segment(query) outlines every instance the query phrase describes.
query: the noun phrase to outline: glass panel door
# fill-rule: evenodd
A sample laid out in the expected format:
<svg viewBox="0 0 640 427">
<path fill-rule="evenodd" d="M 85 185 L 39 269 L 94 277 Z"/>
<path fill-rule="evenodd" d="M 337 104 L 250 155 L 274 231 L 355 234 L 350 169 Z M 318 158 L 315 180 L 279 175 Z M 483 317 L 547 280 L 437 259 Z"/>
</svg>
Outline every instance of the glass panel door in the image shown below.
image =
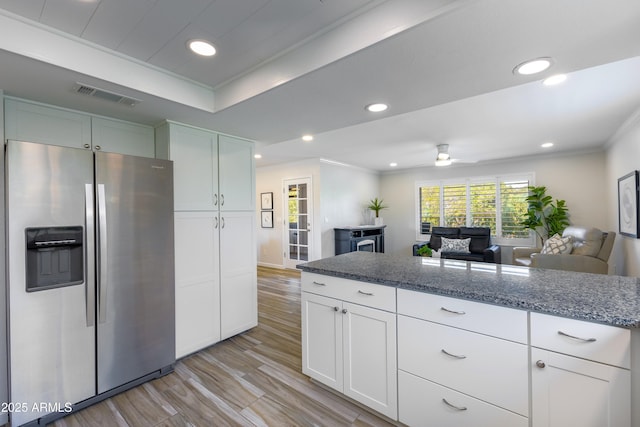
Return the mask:
<svg viewBox="0 0 640 427">
<path fill-rule="evenodd" d="M 311 240 L 311 222 L 312 214 L 311 205 L 312 201 L 311 194 L 311 183 L 309 178 L 303 179 L 289 180 L 285 181 L 285 207 L 287 211 L 285 229 L 286 234 L 285 239 L 285 266 L 294 269 L 296 265 L 310 260 Z"/>
</svg>

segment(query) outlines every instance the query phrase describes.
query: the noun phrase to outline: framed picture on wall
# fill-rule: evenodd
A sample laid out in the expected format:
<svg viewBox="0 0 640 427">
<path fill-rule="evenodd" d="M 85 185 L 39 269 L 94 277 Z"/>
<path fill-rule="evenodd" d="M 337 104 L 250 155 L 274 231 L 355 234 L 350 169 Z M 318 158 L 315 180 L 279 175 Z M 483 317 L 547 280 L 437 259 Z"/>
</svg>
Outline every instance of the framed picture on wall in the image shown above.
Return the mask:
<svg viewBox="0 0 640 427">
<path fill-rule="evenodd" d="M 639 171 L 634 171 L 618 179 L 619 233 L 626 236 L 637 238 L 640 234 L 639 227 L 640 223 L 638 215 L 639 213 L 638 205 L 639 199 Z"/>
<path fill-rule="evenodd" d="M 264 192 L 266 193 L 261 193 L 261 209 L 264 210 L 268 210 L 273 209 L 273 193 L 271 192 Z"/>
<path fill-rule="evenodd" d="M 262 211 L 261 214 L 261 227 L 264 228 L 272 228 L 274 227 L 273 222 L 273 212 L 272 210 L 270 211 Z"/>
</svg>

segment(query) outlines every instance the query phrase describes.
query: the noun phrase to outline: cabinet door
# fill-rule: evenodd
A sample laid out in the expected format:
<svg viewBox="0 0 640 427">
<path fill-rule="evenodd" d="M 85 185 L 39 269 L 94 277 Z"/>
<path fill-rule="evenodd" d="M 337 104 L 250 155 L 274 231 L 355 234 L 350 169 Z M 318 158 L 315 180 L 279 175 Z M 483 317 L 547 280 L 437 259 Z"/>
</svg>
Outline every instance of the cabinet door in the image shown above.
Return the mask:
<svg viewBox="0 0 640 427">
<path fill-rule="evenodd" d="M 91 117 L 88 115 L 42 105 L 10 99 L 5 99 L 5 139 L 33 142 L 77 148 L 91 148 Z"/>
<path fill-rule="evenodd" d="M 244 331 L 257 325 L 257 269 L 255 237 L 256 229 L 254 212 L 220 212 L 220 221 L 221 309 L 221 335 L 223 339 Z"/>
<path fill-rule="evenodd" d="M 335 299 L 303 292 L 302 297 L 302 372 L 319 382 L 341 392 L 343 391 L 343 348 L 342 333 L 343 323 L 342 302 Z"/>
<path fill-rule="evenodd" d="M 218 200 L 217 189 L 218 185 L 217 152 L 216 134 L 189 127 L 170 124 L 170 158 L 174 163 L 174 207 L 176 211 L 193 211 L 218 210 Z"/>
<path fill-rule="evenodd" d="M 250 210 L 254 210 L 255 206 L 255 160 L 253 156 L 253 143 L 247 141 L 219 135 L 219 187 L 220 209 L 228 211 Z"/>
<path fill-rule="evenodd" d="M 569 426 L 592 427 L 631 427 L 631 411 L 630 400 L 631 389 L 630 382 L 630 371 L 532 347 L 532 427 L 564 427 Z"/>
<path fill-rule="evenodd" d="M 176 357 L 181 357 L 210 345 L 220 340 L 220 315 L 219 248 L 218 236 L 219 220 L 216 212 L 176 212 L 174 216 L 175 226 L 176 320 Z"/>
<path fill-rule="evenodd" d="M 94 150 L 118 153 L 128 155 L 154 158 L 155 154 L 154 129 L 148 126 L 96 117 L 92 118 L 92 142 Z"/>
<path fill-rule="evenodd" d="M 355 304 L 344 303 L 343 336 L 344 366 L 344 394 L 393 419 L 397 419 L 397 369 L 396 346 L 396 314 Z"/>
</svg>

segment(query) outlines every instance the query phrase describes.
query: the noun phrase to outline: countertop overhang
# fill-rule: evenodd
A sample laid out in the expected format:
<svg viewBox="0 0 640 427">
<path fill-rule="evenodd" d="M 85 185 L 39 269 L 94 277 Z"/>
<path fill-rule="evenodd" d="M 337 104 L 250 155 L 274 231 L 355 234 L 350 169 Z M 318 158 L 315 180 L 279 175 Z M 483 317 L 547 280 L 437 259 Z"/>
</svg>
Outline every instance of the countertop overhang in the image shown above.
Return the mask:
<svg viewBox="0 0 640 427">
<path fill-rule="evenodd" d="M 640 328 L 640 278 L 531 268 L 499 264 L 479 263 L 367 252 L 353 252 L 298 265 L 299 269 L 308 272 L 379 284 L 399 288 L 453 297 L 518 309 L 628 328 Z"/>
</svg>

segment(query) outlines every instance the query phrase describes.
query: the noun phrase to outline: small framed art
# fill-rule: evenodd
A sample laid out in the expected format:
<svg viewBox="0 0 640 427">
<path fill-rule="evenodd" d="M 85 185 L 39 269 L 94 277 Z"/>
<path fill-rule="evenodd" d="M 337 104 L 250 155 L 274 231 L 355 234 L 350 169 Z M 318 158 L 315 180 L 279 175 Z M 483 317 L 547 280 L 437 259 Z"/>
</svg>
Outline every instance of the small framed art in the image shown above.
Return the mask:
<svg viewBox="0 0 640 427">
<path fill-rule="evenodd" d="M 266 193 L 261 193 L 261 209 L 264 210 L 268 210 L 273 209 L 273 193 L 271 192 L 264 192 Z"/>
<path fill-rule="evenodd" d="M 639 224 L 640 225 L 638 214 L 639 214 L 639 171 L 634 171 L 618 179 L 618 193 L 619 227 L 619 233 L 626 236 L 638 238 L 640 234 Z"/>
<path fill-rule="evenodd" d="M 262 211 L 261 214 L 261 227 L 264 228 L 273 228 L 273 211 Z"/>
</svg>

